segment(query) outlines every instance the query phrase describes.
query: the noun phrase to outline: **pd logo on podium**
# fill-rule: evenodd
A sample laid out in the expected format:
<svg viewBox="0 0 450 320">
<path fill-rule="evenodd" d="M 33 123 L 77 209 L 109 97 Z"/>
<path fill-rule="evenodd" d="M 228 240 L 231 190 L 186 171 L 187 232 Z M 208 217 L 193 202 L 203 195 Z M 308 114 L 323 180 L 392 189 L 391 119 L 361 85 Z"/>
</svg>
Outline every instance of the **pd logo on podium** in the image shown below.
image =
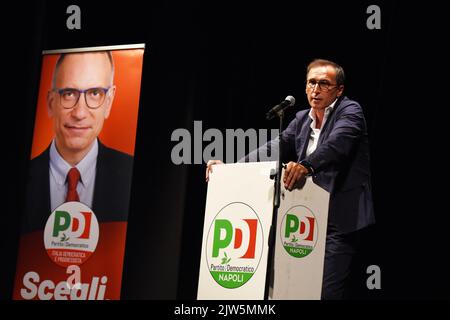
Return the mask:
<svg viewBox="0 0 450 320">
<path fill-rule="evenodd" d="M 294 206 L 285 213 L 282 220 L 280 232 L 281 241 L 283 246 L 289 255 L 296 258 L 302 258 L 307 256 L 314 250 L 318 236 L 318 232 L 317 221 L 312 211 L 308 208 L 304 206 Z"/>
<path fill-rule="evenodd" d="M 213 220 L 208 232 L 206 250 L 206 258 L 210 274 L 219 285 L 225 288 L 232 289 L 240 287 L 250 280 L 257 269 L 263 253 L 263 241 L 262 226 L 257 214 L 251 207 L 244 203 L 238 202 L 233 202 L 222 208 Z"/>
<path fill-rule="evenodd" d="M 57 208 L 50 216 L 47 221 L 44 232 L 44 242 L 47 253 L 53 262 L 63 267 L 67 267 L 71 265 L 79 265 L 85 262 L 92 254 L 96 248 L 99 236 L 99 226 L 95 215 L 89 207 L 79 202 L 66 202 Z"/>
</svg>

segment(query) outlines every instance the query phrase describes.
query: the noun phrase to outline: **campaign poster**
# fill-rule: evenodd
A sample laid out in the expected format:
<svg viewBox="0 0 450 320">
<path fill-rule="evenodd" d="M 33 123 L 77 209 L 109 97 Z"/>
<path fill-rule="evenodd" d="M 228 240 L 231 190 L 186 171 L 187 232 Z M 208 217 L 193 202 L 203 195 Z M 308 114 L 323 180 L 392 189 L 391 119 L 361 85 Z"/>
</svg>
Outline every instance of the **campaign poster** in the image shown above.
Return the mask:
<svg viewBox="0 0 450 320">
<path fill-rule="evenodd" d="M 24 209 L 21 222 L 21 234 L 16 271 L 13 299 L 22 300 L 113 300 L 120 299 L 122 273 L 132 177 L 142 72 L 145 44 L 44 51 L 27 183 Z"/>
</svg>

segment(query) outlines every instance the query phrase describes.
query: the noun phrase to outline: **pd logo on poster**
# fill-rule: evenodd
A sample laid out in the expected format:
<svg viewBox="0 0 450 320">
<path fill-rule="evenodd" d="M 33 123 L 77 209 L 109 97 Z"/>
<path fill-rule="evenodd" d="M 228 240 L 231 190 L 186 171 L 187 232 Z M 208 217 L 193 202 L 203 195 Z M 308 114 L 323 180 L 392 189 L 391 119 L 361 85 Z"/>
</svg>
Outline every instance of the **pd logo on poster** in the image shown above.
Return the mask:
<svg viewBox="0 0 450 320">
<path fill-rule="evenodd" d="M 94 252 L 98 243 L 99 233 L 99 225 L 96 216 L 89 207 L 79 202 L 66 202 L 60 206 L 52 213 L 47 221 L 44 232 L 44 244 L 47 252 L 51 260 L 55 263 L 63 267 L 67 267 L 71 265 L 82 265 Z"/>
</svg>

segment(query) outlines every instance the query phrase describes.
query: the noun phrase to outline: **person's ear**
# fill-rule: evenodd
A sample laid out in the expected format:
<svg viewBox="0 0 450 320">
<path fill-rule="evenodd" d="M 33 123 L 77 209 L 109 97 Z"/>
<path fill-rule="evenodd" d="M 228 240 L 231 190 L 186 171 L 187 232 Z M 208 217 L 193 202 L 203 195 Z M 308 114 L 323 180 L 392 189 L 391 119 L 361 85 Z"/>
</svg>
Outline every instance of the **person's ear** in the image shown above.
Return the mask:
<svg viewBox="0 0 450 320">
<path fill-rule="evenodd" d="M 337 92 L 337 97 L 340 97 L 343 93 L 344 89 L 344 85 L 340 85 Z"/>
<path fill-rule="evenodd" d="M 114 84 L 110 89 L 107 94 L 108 95 L 107 98 L 105 112 L 104 116 L 106 120 L 109 117 L 114 99 L 116 90 L 116 86 Z"/>
<path fill-rule="evenodd" d="M 50 90 L 49 90 L 47 94 L 47 109 L 48 115 L 49 117 L 53 117 L 54 113 L 53 109 L 54 107 L 54 92 Z"/>
</svg>

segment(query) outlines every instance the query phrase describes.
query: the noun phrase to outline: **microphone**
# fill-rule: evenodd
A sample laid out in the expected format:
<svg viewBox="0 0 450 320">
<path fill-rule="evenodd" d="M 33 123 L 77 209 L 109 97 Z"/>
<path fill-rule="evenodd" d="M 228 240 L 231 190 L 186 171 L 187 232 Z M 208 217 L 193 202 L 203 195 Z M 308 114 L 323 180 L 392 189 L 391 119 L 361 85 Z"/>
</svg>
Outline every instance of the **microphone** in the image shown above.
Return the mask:
<svg viewBox="0 0 450 320">
<path fill-rule="evenodd" d="M 289 95 L 289 96 L 286 97 L 284 101 L 277 105 L 272 108 L 266 115 L 266 119 L 269 120 L 273 119 L 276 115 L 279 112 L 295 104 L 295 99 L 294 97 Z"/>
</svg>

